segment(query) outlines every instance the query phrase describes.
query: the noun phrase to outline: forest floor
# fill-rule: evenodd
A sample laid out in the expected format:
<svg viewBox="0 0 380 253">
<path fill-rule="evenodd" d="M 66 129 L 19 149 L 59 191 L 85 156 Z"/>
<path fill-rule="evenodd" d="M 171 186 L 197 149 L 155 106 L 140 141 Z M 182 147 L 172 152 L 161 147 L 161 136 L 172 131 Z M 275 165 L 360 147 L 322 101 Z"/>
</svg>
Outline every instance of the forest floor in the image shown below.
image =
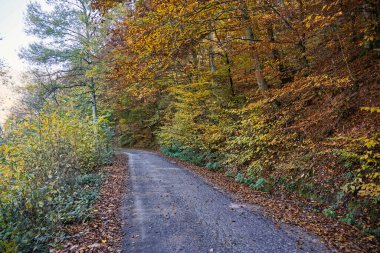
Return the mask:
<svg viewBox="0 0 380 253">
<path fill-rule="evenodd" d="M 128 165 L 127 162 L 127 156 L 119 154 L 115 158 L 114 162 L 111 166 L 103 168 L 103 172 L 106 176 L 102 185 L 100 197 L 92 208 L 89 219 L 82 223 L 69 225 L 63 228 L 63 229 L 69 236 L 58 249 L 51 249 L 50 252 L 57 253 L 69 253 L 116 252 L 120 252 L 123 237 L 122 230 L 122 226 L 120 214 L 121 210 L 121 201 L 126 189 L 126 178 Z"/>
</svg>

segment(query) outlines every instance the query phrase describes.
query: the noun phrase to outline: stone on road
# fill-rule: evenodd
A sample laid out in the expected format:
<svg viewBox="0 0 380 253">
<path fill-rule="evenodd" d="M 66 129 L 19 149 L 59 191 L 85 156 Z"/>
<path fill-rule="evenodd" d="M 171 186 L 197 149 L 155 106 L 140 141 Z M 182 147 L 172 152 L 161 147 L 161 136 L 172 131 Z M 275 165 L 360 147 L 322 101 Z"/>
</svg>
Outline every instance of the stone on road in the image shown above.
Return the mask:
<svg viewBox="0 0 380 253">
<path fill-rule="evenodd" d="M 304 230 L 298 227 L 283 224 L 279 227 L 270 219 L 262 214 L 258 207 L 237 203 L 231 197 L 207 184 L 202 178 L 161 156 L 152 152 L 132 150 L 126 150 L 129 157 L 129 169 L 128 190 L 122 207 L 123 230 L 125 234 L 122 251 L 130 253 L 137 252 L 148 253 L 171 252 L 237 252 L 242 253 L 249 252 L 324 252 L 328 251 L 318 238 L 309 234 Z"/>
</svg>

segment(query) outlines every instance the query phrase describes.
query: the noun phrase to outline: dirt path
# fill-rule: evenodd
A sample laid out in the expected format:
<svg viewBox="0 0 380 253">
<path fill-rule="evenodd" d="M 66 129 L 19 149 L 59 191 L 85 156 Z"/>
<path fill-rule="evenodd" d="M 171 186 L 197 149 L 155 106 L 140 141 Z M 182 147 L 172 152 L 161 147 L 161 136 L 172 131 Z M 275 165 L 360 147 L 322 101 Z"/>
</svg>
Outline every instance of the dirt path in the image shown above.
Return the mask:
<svg viewBox="0 0 380 253">
<path fill-rule="evenodd" d="M 129 172 L 128 193 L 125 198 L 122 210 L 123 228 L 125 235 L 122 252 L 141 252 L 145 253 L 156 252 L 274 252 L 326 252 L 327 250 L 317 237 L 307 234 L 303 229 L 283 224 L 280 228 L 262 214 L 259 207 L 237 203 L 226 194 L 204 182 L 200 177 L 172 162 L 152 152 L 132 150 L 124 151 L 129 157 Z"/>
</svg>

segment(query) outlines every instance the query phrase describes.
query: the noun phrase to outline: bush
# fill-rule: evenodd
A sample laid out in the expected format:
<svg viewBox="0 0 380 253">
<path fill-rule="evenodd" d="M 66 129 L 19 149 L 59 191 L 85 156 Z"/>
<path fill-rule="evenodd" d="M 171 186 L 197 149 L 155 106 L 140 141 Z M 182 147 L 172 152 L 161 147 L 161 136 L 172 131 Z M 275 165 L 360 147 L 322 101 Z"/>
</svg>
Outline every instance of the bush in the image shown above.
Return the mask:
<svg viewBox="0 0 380 253">
<path fill-rule="evenodd" d="M 380 227 L 378 227 L 374 229 L 365 229 L 366 233 L 370 234 L 378 238 L 380 238 Z"/>
<path fill-rule="evenodd" d="M 241 183 L 249 185 L 252 184 L 255 179 L 252 177 L 246 178 L 246 176 L 245 178 L 243 174 L 239 172 L 236 176 L 235 179 L 235 181 Z"/>
<path fill-rule="evenodd" d="M 358 194 L 356 195 L 370 199 L 375 202 L 380 195 L 380 135 L 375 133 L 375 135 L 358 139 L 351 140 L 351 146 L 348 147 L 348 150 L 341 150 L 337 152 L 341 157 L 345 166 L 350 170 L 348 174 L 349 181 L 341 189 L 346 193 Z M 355 147 L 358 150 L 354 151 Z M 359 145 L 360 149 L 358 149 Z"/>
<path fill-rule="evenodd" d="M 220 166 L 218 162 L 210 162 L 206 164 L 206 168 L 209 170 L 214 171 L 216 171 L 220 169 Z"/>
<path fill-rule="evenodd" d="M 343 222 L 347 223 L 351 225 L 353 225 L 353 224 L 355 220 L 354 213 L 352 212 L 348 212 L 346 216 L 340 219 L 341 222 Z"/>
<path fill-rule="evenodd" d="M 250 188 L 256 190 L 264 191 L 268 192 L 270 191 L 270 187 L 266 179 L 262 178 L 259 178 L 255 183 L 250 185 Z"/>
<path fill-rule="evenodd" d="M 331 218 L 335 218 L 336 216 L 336 212 L 330 208 L 326 208 L 323 210 L 323 214 L 327 217 Z"/>
<path fill-rule="evenodd" d="M 169 147 L 164 147 L 160 149 L 163 153 L 172 157 L 180 159 L 184 161 L 186 161 L 199 166 L 206 167 L 207 169 L 214 170 L 218 170 L 219 168 L 219 163 L 217 162 L 211 162 L 215 160 L 216 160 L 216 155 L 213 154 L 209 152 L 206 152 L 196 151 L 192 149 L 187 149 L 176 146 L 171 146 Z"/>
<path fill-rule="evenodd" d="M 29 116 L 10 120 L 6 124 L 1 138 L 0 157 L 0 252 L 46 252 L 48 244 L 54 243 L 53 239 L 62 237 L 58 229 L 61 225 L 88 218 L 88 210 L 97 197 L 101 180 L 100 171 L 95 169 L 110 162 L 113 153 L 110 140 L 111 136 L 107 121 L 101 118 L 95 123 L 88 117 L 75 110 L 69 111 L 44 109 Z"/>
</svg>

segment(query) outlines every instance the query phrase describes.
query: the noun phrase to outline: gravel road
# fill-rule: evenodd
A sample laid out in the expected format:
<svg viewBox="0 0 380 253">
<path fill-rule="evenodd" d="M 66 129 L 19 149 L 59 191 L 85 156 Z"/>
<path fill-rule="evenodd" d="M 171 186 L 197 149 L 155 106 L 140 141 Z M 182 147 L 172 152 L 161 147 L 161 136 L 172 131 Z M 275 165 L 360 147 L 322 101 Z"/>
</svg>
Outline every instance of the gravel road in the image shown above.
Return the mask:
<svg viewBox="0 0 380 253">
<path fill-rule="evenodd" d="M 319 238 L 309 234 L 299 227 L 282 224 L 278 226 L 273 221 L 262 214 L 259 207 L 236 202 L 233 198 L 205 182 L 202 178 L 161 156 L 152 152 L 133 150 L 124 151 L 129 157 L 129 169 L 128 190 L 124 200 L 122 210 L 123 230 L 125 234 L 122 251 L 127 253 L 138 252 L 146 253 L 161 252 L 200 252 L 237 252 L 241 253 L 250 252 L 327 252 L 325 246 L 319 242 Z"/>
</svg>

